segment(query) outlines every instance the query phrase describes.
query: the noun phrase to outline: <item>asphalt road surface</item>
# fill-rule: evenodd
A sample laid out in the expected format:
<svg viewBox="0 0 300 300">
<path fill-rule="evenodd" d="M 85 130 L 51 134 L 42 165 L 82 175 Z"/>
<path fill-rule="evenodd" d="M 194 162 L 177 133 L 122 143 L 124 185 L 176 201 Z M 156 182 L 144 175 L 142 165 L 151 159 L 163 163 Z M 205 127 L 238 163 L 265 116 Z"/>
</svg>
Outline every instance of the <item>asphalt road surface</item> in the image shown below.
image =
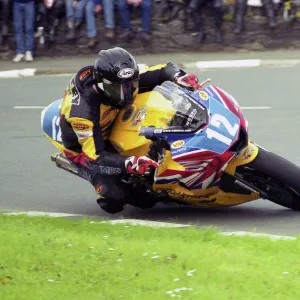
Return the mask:
<svg viewBox="0 0 300 300">
<path fill-rule="evenodd" d="M 258 232 L 289 235 L 296 235 L 300 233 L 300 213 L 289 210 L 264 200 L 260 200 L 234 207 L 218 209 L 208 209 L 189 207 L 160 205 L 150 210 L 142 210 L 128 206 L 124 212 L 112 216 L 100 210 L 95 201 L 96 197 L 92 186 L 87 182 L 57 168 L 50 160 L 50 154 L 56 150 L 43 135 L 40 125 L 40 117 L 41 109 L 15 109 L 14 106 L 45 106 L 57 99 L 62 97 L 69 77 L 59 76 L 37 76 L 32 78 L 12 79 L 0 79 L 1 96 L 0 105 L 0 143 L 1 147 L 0 166 L 0 211 L 29 210 L 33 211 L 58 212 L 94 215 L 115 218 L 136 218 L 152 220 L 164 220 L 169 222 L 192 223 L 202 226 L 213 225 L 218 226 L 225 230 L 254 230 Z M 213 83 L 223 88 L 236 97 L 241 106 L 249 106 L 256 107 L 267 106 L 271 109 L 260 110 L 256 109 L 244 110 L 249 123 L 249 131 L 251 139 L 266 148 L 300 165 L 300 143 L 299 130 L 300 126 L 299 67 L 292 67 L 286 68 L 274 67 L 272 68 L 238 69 L 203 71 L 193 69 L 189 72 L 196 72 L 201 79 L 212 78 Z"/>
</svg>

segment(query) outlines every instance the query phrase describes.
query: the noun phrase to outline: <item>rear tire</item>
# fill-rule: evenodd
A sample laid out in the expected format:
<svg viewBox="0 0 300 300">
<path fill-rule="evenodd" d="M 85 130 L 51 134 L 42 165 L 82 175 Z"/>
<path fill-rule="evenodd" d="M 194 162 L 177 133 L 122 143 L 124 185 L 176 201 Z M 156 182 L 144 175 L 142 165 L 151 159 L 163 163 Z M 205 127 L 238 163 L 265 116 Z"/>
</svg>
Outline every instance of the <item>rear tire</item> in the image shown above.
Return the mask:
<svg viewBox="0 0 300 300">
<path fill-rule="evenodd" d="M 237 168 L 237 172 L 243 176 L 244 180 L 250 183 L 264 192 L 268 195 L 267 199 L 277 204 L 295 210 L 300 210 L 300 168 L 296 165 L 281 157 L 275 154 L 260 148 L 258 154 L 254 161 L 246 165 Z"/>
</svg>

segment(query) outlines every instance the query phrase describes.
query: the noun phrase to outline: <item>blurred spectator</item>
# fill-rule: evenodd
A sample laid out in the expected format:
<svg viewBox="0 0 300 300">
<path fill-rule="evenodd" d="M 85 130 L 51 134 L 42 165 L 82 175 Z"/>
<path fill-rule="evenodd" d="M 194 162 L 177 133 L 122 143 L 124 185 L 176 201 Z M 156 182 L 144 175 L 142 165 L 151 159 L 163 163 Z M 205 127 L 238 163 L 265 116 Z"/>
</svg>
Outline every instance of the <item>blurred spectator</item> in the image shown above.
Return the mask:
<svg viewBox="0 0 300 300">
<path fill-rule="evenodd" d="M 33 56 L 32 56 L 34 45 L 34 33 L 35 11 L 35 4 L 33 0 L 14 0 L 13 13 L 14 26 L 15 30 L 16 46 L 17 47 L 16 52 L 17 54 L 13 60 L 13 62 L 19 62 L 24 59 L 24 55 L 26 61 L 33 61 Z M 25 40 L 24 37 L 24 25 L 25 27 Z"/>
<path fill-rule="evenodd" d="M 0 44 L 2 44 L 4 38 L 5 39 L 6 39 L 8 35 L 8 31 L 9 17 L 10 9 L 9 4 L 10 0 L 0 0 L 1 14 L 2 24 L 2 28 L 0 28 Z"/>
<path fill-rule="evenodd" d="M 236 26 L 233 33 L 240 34 L 243 28 L 244 22 L 244 17 L 246 13 L 247 9 L 247 0 L 236 0 L 235 3 L 235 24 Z M 274 4 L 272 0 L 261 0 L 264 7 L 265 13 L 268 19 L 269 27 L 273 29 L 277 26 L 276 21 L 275 13 Z"/>
<path fill-rule="evenodd" d="M 131 26 L 130 17 L 131 10 L 134 6 L 135 8 L 140 6 L 141 10 L 142 22 L 142 32 L 141 36 L 142 40 L 146 41 L 150 41 L 150 31 L 152 11 L 152 0 L 119 0 L 119 11 L 121 23 L 123 30 L 121 37 L 124 40 L 129 40 L 134 38 L 134 32 Z"/>
<path fill-rule="evenodd" d="M 180 13 L 183 13 L 184 29 L 186 32 L 188 29 L 188 23 L 190 18 L 193 19 L 191 10 L 189 8 L 190 4 L 192 0 L 166 0 L 160 1 L 162 0 L 156 0 L 156 5 L 160 5 L 160 7 L 158 15 L 157 15 L 160 20 L 161 18 L 163 22 L 170 21 L 175 19 L 179 17 Z"/>
<path fill-rule="evenodd" d="M 115 0 L 103 0 L 103 6 L 105 19 L 106 37 L 106 38 L 110 39 L 114 39 L 115 23 L 114 14 Z"/>
<path fill-rule="evenodd" d="M 75 40 L 77 36 L 76 31 L 79 28 L 83 21 L 84 10 L 85 10 L 86 20 L 86 30 L 89 41 L 86 47 L 94 47 L 96 44 L 96 32 L 97 34 L 96 25 L 95 14 L 101 13 L 102 7 L 102 0 L 79 0 L 81 1 L 66 0 L 67 23 L 69 31 L 65 39 L 71 40 Z"/>
<path fill-rule="evenodd" d="M 197 42 L 202 43 L 206 37 L 203 22 L 203 11 L 206 5 L 210 2 L 212 2 L 213 7 L 215 12 L 215 36 L 216 42 L 221 43 L 223 39 L 222 34 L 223 12 L 224 14 L 223 5 L 223 0 L 212 0 L 214 1 L 204 0 L 192 0 L 191 5 L 191 9 L 195 11 L 195 26 L 198 31 L 199 32 Z"/>
<path fill-rule="evenodd" d="M 41 4 L 40 2 L 38 10 L 40 16 L 38 24 L 38 28 L 42 27 L 44 32 L 45 32 L 45 38 L 51 42 L 55 41 L 54 40 L 55 31 L 59 23 L 59 21 L 63 13 L 64 9 L 64 0 L 41 0 Z"/>
</svg>

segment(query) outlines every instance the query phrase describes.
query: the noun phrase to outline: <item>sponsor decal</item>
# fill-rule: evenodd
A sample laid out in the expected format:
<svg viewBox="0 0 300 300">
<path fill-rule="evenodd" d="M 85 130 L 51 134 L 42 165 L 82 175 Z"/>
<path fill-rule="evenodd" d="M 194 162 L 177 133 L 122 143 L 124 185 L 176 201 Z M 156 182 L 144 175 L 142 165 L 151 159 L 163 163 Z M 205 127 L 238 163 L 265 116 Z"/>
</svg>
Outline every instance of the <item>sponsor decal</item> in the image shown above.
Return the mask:
<svg viewBox="0 0 300 300">
<path fill-rule="evenodd" d="M 131 117 L 134 111 L 134 110 L 133 106 L 129 106 L 123 113 L 121 118 L 121 122 L 125 122 L 129 120 Z"/>
<path fill-rule="evenodd" d="M 71 92 L 68 94 L 72 95 L 72 97 L 71 104 L 74 105 L 79 105 L 80 103 L 80 96 L 75 84 L 74 78 L 73 78 L 70 83 L 68 87 L 69 88 L 69 92 Z"/>
<path fill-rule="evenodd" d="M 89 125 L 77 123 L 78 124 L 73 124 L 72 127 L 76 130 L 83 131 L 89 129 L 90 127 Z"/>
<path fill-rule="evenodd" d="M 121 70 L 117 73 L 117 76 L 120 78 L 129 78 L 133 76 L 134 74 L 134 70 L 130 68 L 126 68 Z"/>
<path fill-rule="evenodd" d="M 205 91 L 200 91 L 199 94 L 200 98 L 205 101 L 208 100 L 209 96 L 208 95 Z"/>
<path fill-rule="evenodd" d="M 110 113 L 110 112 L 114 109 L 110 108 L 105 111 L 104 112 L 101 117 L 102 120 L 108 117 Z"/>
<path fill-rule="evenodd" d="M 185 147 L 182 148 L 174 150 L 172 150 L 172 152 L 174 155 L 180 153 L 185 152 L 183 151 L 187 151 L 187 148 Z"/>
<path fill-rule="evenodd" d="M 176 141 L 171 144 L 171 148 L 176 149 L 183 147 L 185 144 L 184 140 L 180 140 Z"/>
<path fill-rule="evenodd" d="M 111 167 L 99 165 L 96 165 L 92 163 L 87 159 L 84 159 L 88 167 L 93 174 L 97 174 L 110 175 L 118 175 L 122 173 L 122 172 L 121 168 L 117 167 Z"/>
<path fill-rule="evenodd" d="M 73 105 L 78 105 L 76 106 L 80 105 L 80 98 L 78 93 L 74 93 L 72 96 L 71 103 Z"/>
<path fill-rule="evenodd" d="M 176 192 L 173 191 L 175 190 L 167 190 L 168 194 L 170 195 L 174 195 L 179 197 L 183 199 L 188 198 L 196 200 L 199 200 L 196 202 L 201 203 L 213 203 L 217 201 L 217 199 L 215 198 L 209 199 L 210 196 L 200 196 L 202 195 L 196 196 L 191 196 L 184 193 Z M 204 198 L 204 200 L 201 200 L 201 198 Z"/>
<path fill-rule="evenodd" d="M 186 132 L 192 132 L 192 129 L 163 129 L 163 131 L 161 132 L 166 133 L 172 133 L 181 132 L 179 133 Z"/>
<path fill-rule="evenodd" d="M 98 192 L 100 195 L 101 191 L 102 193 L 103 187 L 101 184 L 99 187 L 98 185 L 95 189 L 97 194 Z"/>
<path fill-rule="evenodd" d="M 92 70 L 90 69 L 83 71 L 80 75 L 79 77 L 80 81 L 84 81 L 88 76 L 92 74 Z"/>
<path fill-rule="evenodd" d="M 246 148 L 240 151 L 236 154 L 236 158 L 240 158 L 246 156 L 248 149 L 248 145 Z"/>
<path fill-rule="evenodd" d="M 132 122 L 133 120 L 132 126 L 130 127 L 134 127 L 138 125 L 145 119 L 147 111 L 147 109 L 143 106 L 142 108 L 137 110 L 135 114 L 131 120 Z"/>
<path fill-rule="evenodd" d="M 254 149 L 255 148 L 249 147 L 248 146 L 246 150 L 248 150 L 244 152 L 245 158 L 244 156 L 244 160 L 247 160 L 253 155 Z"/>
<path fill-rule="evenodd" d="M 93 132 L 92 131 L 88 131 L 80 132 L 75 131 L 76 134 L 79 140 L 82 140 L 87 138 L 93 136 Z"/>
<path fill-rule="evenodd" d="M 193 109 L 189 116 L 187 120 L 186 125 L 187 126 L 191 125 L 192 122 L 197 112 L 197 109 Z"/>
<path fill-rule="evenodd" d="M 146 136 L 149 135 L 153 135 L 154 131 L 155 126 L 154 128 L 154 126 L 149 126 L 151 127 L 141 127 L 140 130 L 140 136 L 141 134 Z"/>
</svg>

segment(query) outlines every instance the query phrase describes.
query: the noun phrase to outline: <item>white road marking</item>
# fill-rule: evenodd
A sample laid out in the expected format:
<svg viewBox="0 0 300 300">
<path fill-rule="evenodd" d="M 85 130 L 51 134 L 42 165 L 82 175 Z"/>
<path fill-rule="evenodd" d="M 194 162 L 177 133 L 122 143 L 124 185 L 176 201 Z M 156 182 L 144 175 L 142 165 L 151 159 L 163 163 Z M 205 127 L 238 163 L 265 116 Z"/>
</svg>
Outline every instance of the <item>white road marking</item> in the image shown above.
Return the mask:
<svg viewBox="0 0 300 300">
<path fill-rule="evenodd" d="M 45 216 L 50 217 L 82 217 L 85 215 L 77 214 L 57 213 L 47 212 L 32 211 L 29 211 L 27 212 L 15 212 L 3 213 L 3 215 L 10 215 L 14 216 L 21 215 L 25 215 L 33 217 Z"/>
<path fill-rule="evenodd" d="M 46 106 L 14 106 L 14 109 L 42 109 L 46 108 Z"/>
<path fill-rule="evenodd" d="M 245 107 L 241 107 L 242 110 L 262 110 L 271 109 L 271 107 L 263 106 L 247 106 Z M 43 109 L 47 107 L 45 106 L 15 106 L 12 108 L 17 109 Z"/>
<path fill-rule="evenodd" d="M 220 233 L 223 235 L 230 236 L 244 236 L 261 237 L 267 237 L 273 240 L 281 240 L 279 239 L 288 240 L 294 240 L 298 239 L 296 237 L 288 236 L 275 235 L 259 233 L 242 231 L 236 231 L 234 232 L 224 232 Z"/>
<path fill-rule="evenodd" d="M 271 109 L 271 107 L 267 107 L 266 105 L 266 107 L 262 106 L 255 106 L 251 107 L 241 107 L 242 110 L 262 110 Z"/>
<path fill-rule="evenodd" d="M 73 76 L 75 72 L 73 73 L 67 73 L 51 74 L 39 74 L 36 76 L 49 77 L 60 77 Z"/>
<path fill-rule="evenodd" d="M 261 66 L 261 60 L 259 59 L 248 59 L 246 60 L 235 60 L 215 61 L 202 61 L 189 63 L 185 63 L 184 66 L 186 68 L 192 68 L 196 67 L 199 69 L 204 69 L 225 68 L 240 68 L 253 67 L 257 67 Z"/>
<path fill-rule="evenodd" d="M 36 72 L 36 69 L 29 69 L 29 68 L 27 69 L 18 70 L 2 71 L 0 73 L 0 78 L 16 78 L 21 77 L 34 76 Z"/>
<path fill-rule="evenodd" d="M 105 222 L 103 223 L 118 224 L 124 224 L 129 223 L 132 225 L 137 225 L 155 227 L 190 227 L 191 225 L 175 223 L 162 222 L 154 221 L 143 220 L 131 219 L 119 219 L 117 220 L 113 220 Z"/>
<path fill-rule="evenodd" d="M 177 223 L 173 223 L 154 221 L 143 220 L 133 219 L 120 219 L 116 220 L 101 221 L 99 222 L 95 221 L 92 221 L 91 224 L 104 223 L 108 223 L 113 225 L 116 224 L 126 224 L 126 223 L 134 225 L 134 226 L 139 225 L 143 226 L 160 227 L 190 227 L 192 226 L 197 227 L 194 225 L 183 224 Z M 15 215 L 26 215 L 32 217 L 41 217 L 39 216 L 56 217 L 97 217 L 95 216 L 84 215 L 78 214 L 57 213 L 47 212 L 29 211 L 27 212 L 15 212 L 3 213 L 1 214 L 10 216 Z M 242 236 L 263 237 L 267 237 L 273 240 L 297 240 L 297 238 L 292 236 L 286 236 L 276 235 L 261 233 L 241 231 L 235 231 L 233 232 L 222 232 L 219 234 L 226 236 Z"/>
</svg>

